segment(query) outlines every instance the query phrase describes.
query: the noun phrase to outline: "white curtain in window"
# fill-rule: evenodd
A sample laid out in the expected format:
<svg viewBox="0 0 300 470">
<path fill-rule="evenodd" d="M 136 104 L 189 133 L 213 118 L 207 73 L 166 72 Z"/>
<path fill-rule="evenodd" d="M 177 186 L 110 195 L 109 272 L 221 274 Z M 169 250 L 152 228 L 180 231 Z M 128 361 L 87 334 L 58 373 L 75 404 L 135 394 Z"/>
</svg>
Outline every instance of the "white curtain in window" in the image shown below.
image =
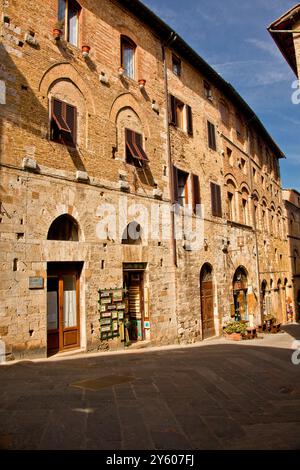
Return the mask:
<svg viewBox="0 0 300 470">
<path fill-rule="evenodd" d="M 77 41 L 78 21 L 78 13 L 75 9 L 73 10 L 69 10 L 68 27 L 69 38 L 69 42 L 74 45 L 77 46 Z"/>
<path fill-rule="evenodd" d="M 69 275 L 67 276 L 63 276 L 63 281 L 64 289 L 63 300 L 64 322 L 64 328 L 73 327 L 77 325 L 76 310 L 76 279 L 74 275 Z"/>
<path fill-rule="evenodd" d="M 133 79 L 134 77 L 134 49 L 125 45 L 123 49 L 123 65 L 125 69 L 126 73 L 127 76 Z"/>
</svg>

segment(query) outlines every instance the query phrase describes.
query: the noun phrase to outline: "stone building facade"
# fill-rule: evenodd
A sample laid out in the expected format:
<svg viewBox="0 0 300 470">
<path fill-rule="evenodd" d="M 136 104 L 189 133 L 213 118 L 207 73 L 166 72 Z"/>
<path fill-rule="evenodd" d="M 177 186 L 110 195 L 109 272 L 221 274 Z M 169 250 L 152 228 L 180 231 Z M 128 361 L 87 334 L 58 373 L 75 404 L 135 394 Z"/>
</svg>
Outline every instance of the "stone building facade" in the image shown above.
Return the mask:
<svg viewBox="0 0 300 470">
<path fill-rule="evenodd" d="M 221 334 L 224 323 L 232 318 L 249 320 L 250 324 L 260 323 L 264 312 L 272 311 L 282 323 L 286 320 L 286 299 L 291 282 L 280 179 L 279 161 L 283 154 L 245 101 L 172 30 L 138 1 L 96 0 L 33 2 L 7 0 L 3 5 L 1 28 L 0 131 L 1 213 L 0 217 L 1 271 L 0 335 L 8 358 L 40 356 L 75 348 L 86 350 L 117 349 L 142 340 L 157 344 L 194 341 Z M 183 236 L 175 237 L 175 230 L 180 220 L 197 225 L 196 238 L 203 240 L 199 249 L 193 249 L 192 236 L 185 227 Z"/>
</svg>

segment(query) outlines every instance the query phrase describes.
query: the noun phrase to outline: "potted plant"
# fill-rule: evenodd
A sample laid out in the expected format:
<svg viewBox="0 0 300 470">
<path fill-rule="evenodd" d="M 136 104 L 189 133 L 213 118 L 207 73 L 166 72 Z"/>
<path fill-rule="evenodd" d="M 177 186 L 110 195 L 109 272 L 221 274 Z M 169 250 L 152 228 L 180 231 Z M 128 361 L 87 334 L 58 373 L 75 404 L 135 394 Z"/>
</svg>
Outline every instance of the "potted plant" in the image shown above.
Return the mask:
<svg viewBox="0 0 300 470">
<path fill-rule="evenodd" d="M 60 39 L 63 34 L 63 32 L 64 22 L 62 21 L 56 23 L 52 31 L 52 34 L 54 38 L 56 41 L 60 40 Z"/>
<path fill-rule="evenodd" d="M 145 87 L 146 83 L 146 80 L 144 79 L 139 79 L 138 82 L 141 89 Z"/>
<path fill-rule="evenodd" d="M 264 322 L 266 326 L 266 330 L 269 331 L 270 331 L 273 323 L 276 323 L 276 317 L 272 314 L 270 313 L 264 316 Z"/>
<path fill-rule="evenodd" d="M 85 56 L 85 58 L 89 56 L 90 50 L 91 49 L 90 46 L 86 45 L 83 45 L 82 48 L 82 54 L 84 58 Z"/>
<path fill-rule="evenodd" d="M 247 324 L 243 321 L 230 321 L 223 329 L 223 331 L 226 338 L 231 340 L 240 341 L 247 333 Z"/>
<path fill-rule="evenodd" d="M 118 73 L 121 78 L 125 73 L 125 68 L 122 66 L 120 66 L 118 70 Z"/>
</svg>

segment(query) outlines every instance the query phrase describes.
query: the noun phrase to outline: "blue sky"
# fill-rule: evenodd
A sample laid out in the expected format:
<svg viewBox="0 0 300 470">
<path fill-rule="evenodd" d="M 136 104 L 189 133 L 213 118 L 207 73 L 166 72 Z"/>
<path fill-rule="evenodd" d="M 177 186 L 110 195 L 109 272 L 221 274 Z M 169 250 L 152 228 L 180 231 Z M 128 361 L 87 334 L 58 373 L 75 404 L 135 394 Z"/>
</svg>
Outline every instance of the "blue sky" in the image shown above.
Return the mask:
<svg viewBox="0 0 300 470">
<path fill-rule="evenodd" d="M 228 81 L 233 85 L 261 119 L 267 129 L 279 146 L 287 156 L 287 160 L 281 160 L 281 174 L 284 187 L 292 187 L 300 191 L 300 154 L 299 150 L 300 136 L 300 105 L 292 104 L 291 97 L 293 91 L 292 84 L 296 78 L 267 31 L 267 26 L 295 4 L 297 0 L 251 0 L 244 2 L 237 0 L 143 0 L 143 2 L 167 23 Z"/>
</svg>

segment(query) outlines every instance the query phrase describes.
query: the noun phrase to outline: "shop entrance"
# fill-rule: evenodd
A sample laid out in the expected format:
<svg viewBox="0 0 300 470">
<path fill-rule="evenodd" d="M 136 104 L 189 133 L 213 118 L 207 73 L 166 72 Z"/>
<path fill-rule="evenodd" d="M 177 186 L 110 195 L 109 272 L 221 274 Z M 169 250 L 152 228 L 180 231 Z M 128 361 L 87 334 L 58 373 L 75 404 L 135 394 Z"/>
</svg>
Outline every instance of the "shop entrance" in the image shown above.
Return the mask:
<svg viewBox="0 0 300 470">
<path fill-rule="evenodd" d="M 145 278 L 144 263 L 136 263 L 132 265 L 130 264 L 124 264 L 124 276 L 123 274 L 126 302 L 125 325 L 127 330 L 128 340 L 132 342 L 143 341 L 147 338 L 147 332 L 149 329 L 148 311 L 145 300 Z"/>
<path fill-rule="evenodd" d="M 247 302 L 248 288 L 248 279 L 247 272 L 244 267 L 239 267 L 236 271 L 233 280 L 233 292 L 234 302 L 235 320 L 238 321 L 244 320 L 249 321 L 248 314 L 248 306 Z"/>
<path fill-rule="evenodd" d="M 80 315 L 79 300 L 80 274 L 82 266 L 76 263 L 48 263 L 47 282 L 47 355 L 52 355 L 60 351 L 76 348 L 80 346 Z"/>
</svg>

